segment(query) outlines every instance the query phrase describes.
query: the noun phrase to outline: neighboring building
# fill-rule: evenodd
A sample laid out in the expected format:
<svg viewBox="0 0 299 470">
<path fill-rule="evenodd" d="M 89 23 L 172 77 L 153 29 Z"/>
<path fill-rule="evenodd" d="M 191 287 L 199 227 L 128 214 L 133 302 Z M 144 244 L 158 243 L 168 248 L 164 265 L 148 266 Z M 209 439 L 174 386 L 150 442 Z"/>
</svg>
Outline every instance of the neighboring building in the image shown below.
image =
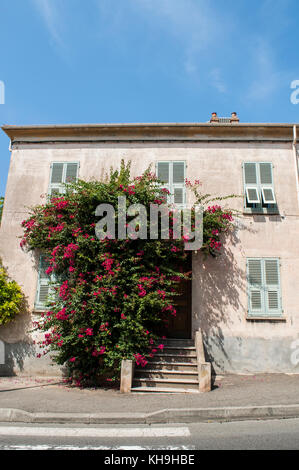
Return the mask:
<svg viewBox="0 0 299 470">
<path fill-rule="evenodd" d="M 226 241 L 222 256 L 217 259 L 204 259 L 201 253 L 193 253 L 192 265 L 193 277 L 191 290 L 187 290 L 181 308 L 182 313 L 172 325 L 171 336 L 191 337 L 200 326 L 204 334 L 206 351 L 215 371 L 241 373 L 278 372 L 299 373 L 299 365 L 290 360 L 299 336 L 299 240 L 299 205 L 298 162 L 296 136 L 299 126 L 288 124 L 241 124 L 233 112 L 231 119 L 218 118 L 214 112 L 210 123 L 178 124 L 116 124 L 48 126 L 6 126 L 2 128 L 11 140 L 11 160 L 0 234 L 0 255 L 10 274 L 22 287 L 28 301 L 29 313 L 20 317 L 14 324 L 0 328 L 0 340 L 4 341 L 6 350 L 6 365 L 0 367 L 0 373 L 29 373 L 56 374 L 58 369 L 49 365 L 49 359 L 36 359 L 30 331 L 32 318 L 38 318 L 48 291 L 48 281 L 42 261 L 20 249 L 21 223 L 27 214 L 27 208 L 42 202 L 41 195 L 61 193 L 63 189 L 62 183 L 72 178 L 101 179 L 111 167 L 118 168 L 122 159 L 132 162 L 133 175 L 140 175 L 151 163 L 165 181 L 172 194 L 173 203 L 182 204 L 190 201 L 184 185 L 185 178 L 202 180 L 202 191 L 221 196 L 236 194 L 241 196 L 226 203 L 241 212 L 236 231 Z"/>
</svg>

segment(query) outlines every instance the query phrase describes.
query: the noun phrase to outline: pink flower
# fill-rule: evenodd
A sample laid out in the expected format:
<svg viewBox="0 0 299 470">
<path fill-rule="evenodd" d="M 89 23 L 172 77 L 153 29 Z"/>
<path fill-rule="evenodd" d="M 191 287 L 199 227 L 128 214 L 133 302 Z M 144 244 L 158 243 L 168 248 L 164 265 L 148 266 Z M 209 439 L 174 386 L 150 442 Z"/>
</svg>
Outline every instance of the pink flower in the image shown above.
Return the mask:
<svg viewBox="0 0 299 470">
<path fill-rule="evenodd" d="M 91 328 L 87 328 L 85 331 L 87 336 L 93 336 L 93 329 Z"/>
<path fill-rule="evenodd" d="M 164 344 L 160 344 L 159 346 L 158 344 L 158 348 L 161 350 L 165 349 L 164 348 Z"/>
<path fill-rule="evenodd" d="M 69 362 L 75 362 L 76 358 L 74 357 L 73 357 L 69 359 Z"/>
</svg>

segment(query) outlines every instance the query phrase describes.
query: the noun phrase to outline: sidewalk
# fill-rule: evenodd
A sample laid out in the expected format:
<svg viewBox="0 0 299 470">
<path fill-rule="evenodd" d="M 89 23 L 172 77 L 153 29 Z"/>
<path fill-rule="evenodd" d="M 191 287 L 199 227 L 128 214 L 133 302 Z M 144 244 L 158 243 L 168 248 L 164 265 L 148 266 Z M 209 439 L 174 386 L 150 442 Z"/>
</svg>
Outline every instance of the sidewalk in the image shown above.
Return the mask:
<svg viewBox="0 0 299 470">
<path fill-rule="evenodd" d="M 59 379 L 51 378 L 26 378 L 14 377 L 10 378 L 0 377 L 0 421 L 51 422 L 123 423 L 178 422 L 192 422 L 208 420 L 223 420 L 257 418 L 286 417 L 299 417 L 299 375 L 268 374 L 258 375 L 226 375 L 217 377 L 212 391 L 204 394 L 179 394 L 143 393 L 121 394 L 118 390 L 104 389 L 78 389 L 64 385 Z"/>
</svg>

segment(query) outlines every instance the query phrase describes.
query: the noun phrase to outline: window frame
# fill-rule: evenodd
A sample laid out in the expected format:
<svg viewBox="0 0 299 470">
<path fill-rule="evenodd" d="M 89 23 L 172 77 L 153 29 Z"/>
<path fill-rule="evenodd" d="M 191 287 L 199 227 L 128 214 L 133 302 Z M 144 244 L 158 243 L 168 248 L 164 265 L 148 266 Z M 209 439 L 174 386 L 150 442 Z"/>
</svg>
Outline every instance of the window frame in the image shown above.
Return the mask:
<svg viewBox="0 0 299 470">
<path fill-rule="evenodd" d="M 243 212 L 246 214 L 279 214 L 277 199 L 275 192 L 273 164 L 271 161 L 245 161 L 242 163 L 243 183 L 243 201 L 244 199 L 243 208 Z M 260 169 L 262 164 L 267 164 L 271 165 L 271 175 L 272 183 L 261 183 L 261 178 Z M 245 168 L 246 164 L 254 164 L 256 169 L 256 183 L 246 183 Z M 256 189 L 259 197 L 260 201 L 259 203 L 249 203 L 247 196 L 247 189 Z M 263 189 L 271 189 L 274 197 L 275 202 L 264 202 L 264 196 Z M 252 206 L 248 206 L 248 204 L 252 204 Z"/>
<path fill-rule="evenodd" d="M 284 311 L 282 305 L 282 303 L 281 268 L 280 258 L 270 257 L 262 258 L 264 257 L 250 257 L 246 259 L 247 298 L 248 305 L 247 310 L 247 319 L 284 319 Z M 266 275 L 266 261 L 275 261 L 277 264 L 277 268 L 278 284 L 274 284 L 271 291 L 271 284 L 267 284 Z M 259 261 L 261 268 L 261 284 L 250 283 L 249 276 L 249 261 Z M 254 311 L 251 304 L 251 292 L 255 290 L 261 292 L 261 308 Z M 269 292 L 275 292 L 279 295 L 277 295 L 278 309 L 269 309 Z"/>
<path fill-rule="evenodd" d="M 67 165 L 70 164 L 77 165 L 77 169 L 76 180 L 77 181 L 79 176 L 80 162 L 78 161 L 52 161 L 50 165 L 50 175 L 48 189 L 48 197 L 51 198 L 52 196 L 52 190 L 57 189 L 60 193 L 56 196 L 58 197 L 61 195 L 65 194 L 66 190 L 65 184 L 67 184 L 66 181 Z M 63 164 L 62 181 L 61 183 L 53 183 L 51 182 L 52 178 L 53 166 L 55 164 Z M 54 194 L 53 197 L 55 197 Z"/>
</svg>

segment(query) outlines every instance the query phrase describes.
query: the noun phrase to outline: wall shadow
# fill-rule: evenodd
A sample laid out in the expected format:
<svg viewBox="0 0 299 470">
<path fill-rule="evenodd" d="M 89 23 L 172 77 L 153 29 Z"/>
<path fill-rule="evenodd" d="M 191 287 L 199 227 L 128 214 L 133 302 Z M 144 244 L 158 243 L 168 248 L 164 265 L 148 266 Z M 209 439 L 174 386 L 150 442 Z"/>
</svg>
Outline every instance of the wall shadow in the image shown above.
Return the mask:
<svg viewBox="0 0 299 470">
<path fill-rule="evenodd" d="M 238 233 L 239 229 L 237 228 L 233 231 L 229 232 L 226 236 L 225 244 L 221 255 L 216 258 L 205 258 L 200 252 L 195 256 L 194 285 L 196 290 L 193 294 L 193 299 L 194 305 L 198 307 L 195 316 L 196 324 L 201 328 L 203 335 L 206 356 L 206 360 L 212 364 L 212 372 L 215 376 L 215 369 L 224 371 L 226 367 L 231 365 L 231 359 L 226 349 L 225 340 L 223 329 L 229 329 L 230 325 L 235 329 L 236 321 L 242 322 L 246 314 L 247 305 L 244 305 L 244 299 L 246 295 L 247 284 L 246 279 L 246 259 L 243 253 Z M 254 231 L 250 228 L 242 226 L 242 230 Z M 242 342 L 241 336 L 238 340 Z"/>
<path fill-rule="evenodd" d="M 13 376 L 17 375 L 17 371 L 23 372 L 25 360 L 31 357 L 35 357 L 36 352 L 30 332 L 32 328 L 32 319 L 27 300 L 24 296 L 19 313 L 12 322 L 5 325 L 0 326 L 0 340 L 4 342 L 5 356 L 5 364 L 0 364 L 0 376 Z"/>
</svg>

